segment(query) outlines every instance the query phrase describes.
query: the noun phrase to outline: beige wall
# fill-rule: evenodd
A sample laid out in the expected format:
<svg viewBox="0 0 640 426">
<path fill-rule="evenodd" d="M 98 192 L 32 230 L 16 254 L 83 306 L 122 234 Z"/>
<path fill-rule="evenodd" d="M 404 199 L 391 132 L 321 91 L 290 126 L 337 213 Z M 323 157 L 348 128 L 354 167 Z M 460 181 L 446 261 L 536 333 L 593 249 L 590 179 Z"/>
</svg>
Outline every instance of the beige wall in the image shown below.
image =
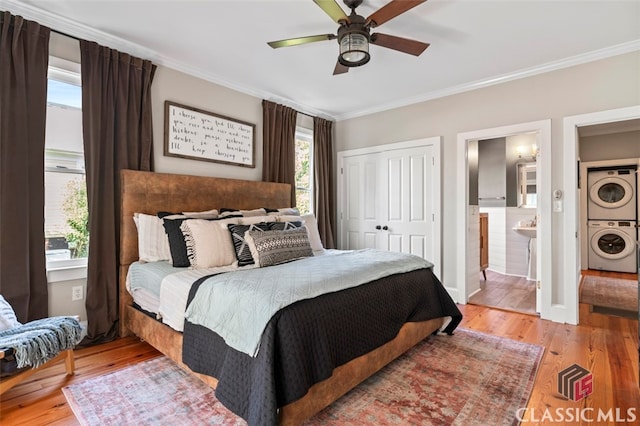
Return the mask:
<svg viewBox="0 0 640 426">
<path fill-rule="evenodd" d="M 262 99 L 247 95 L 165 67 L 158 67 L 152 86 L 152 104 L 154 139 L 154 168 L 156 172 L 177 173 L 254 180 L 261 180 L 262 172 Z M 163 156 L 164 144 L 164 100 L 168 100 L 229 117 L 256 124 L 255 133 L 255 168 L 243 167 L 211 162 Z"/>
<path fill-rule="evenodd" d="M 640 53 L 636 52 L 451 96 L 339 122 L 335 126 L 335 146 L 338 151 L 435 136 L 443 136 L 442 169 L 442 181 L 454 184 L 457 174 L 456 141 L 457 133 L 552 118 L 552 154 L 553 162 L 552 185 L 554 189 L 562 186 L 562 147 L 563 117 L 630 106 L 640 104 Z M 159 67 L 152 86 L 154 133 L 154 162 L 156 171 L 260 180 L 261 176 L 262 146 L 261 99 L 257 98 L 163 67 Z M 163 156 L 164 100 L 170 100 L 256 124 L 256 169 Z M 458 207 L 449 186 L 443 186 L 443 271 L 441 279 L 448 286 L 455 286 L 456 270 L 460 268 L 456 263 L 456 214 Z M 67 59 L 78 61 L 77 42 L 52 36 L 52 53 Z M 563 258 L 556 254 L 553 274 L 554 294 L 562 293 Z M 562 215 L 554 213 L 552 235 L 562 235 Z M 562 253 L 563 243 L 559 237 L 554 237 L 553 253 Z M 308 126 L 309 119 L 303 119 Z"/>
<path fill-rule="evenodd" d="M 579 153 L 581 161 L 589 161 L 612 160 L 632 158 L 636 158 L 640 157 L 640 131 L 630 131 L 603 135 L 580 137 L 579 141 L 580 145 L 579 149 Z"/>
<path fill-rule="evenodd" d="M 552 119 L 552 158 L 553 164 L 552 185 L 554 189 L 562 186 L 562 171 L 565 166 L 562 157 L 563 117 L 636 105 L 640 103 L 640 53 L 636 52 L 463 93 L 339 122 L 336 126 L 336 151 L 435 136 L 443 136 L 442 168 L 443 190 L 443 275 L 441 279 L 447 286 L 456 287 L 456 272 L 461 266 L 456 263 L 457 244 L 456 213 L 459 208 L 451 186 L 455 184 L 458 173 L 456 151 L 458 133 L 547 119 Z M 563 241 L 558 236 L 562 235 L 562 213 L 554 213 L 552 228 L 554 257 L 553 283 L 555 295 L 561 294 L 563 270 L 562 255 Z"/>
</svg>

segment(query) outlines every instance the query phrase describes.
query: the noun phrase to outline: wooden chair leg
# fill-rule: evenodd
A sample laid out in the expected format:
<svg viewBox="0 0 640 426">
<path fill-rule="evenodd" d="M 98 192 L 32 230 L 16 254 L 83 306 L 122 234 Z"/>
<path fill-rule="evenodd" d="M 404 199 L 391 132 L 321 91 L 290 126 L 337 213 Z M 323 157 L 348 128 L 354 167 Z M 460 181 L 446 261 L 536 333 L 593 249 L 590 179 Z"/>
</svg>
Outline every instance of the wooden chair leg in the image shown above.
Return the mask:
<svg viewBox="0 0 640 426">
<path fill-rule="evenodd" d="M 74 373 L 75 366 L 74 361 L 74 353 L 73 349 L 70 349 L 65 351 L 65 366 L 67 375 L 73 375 Z"/>
<path fill-rule="evenodd" d="M 66 371 L 67 375 L 74 375 L 74 353 L 72 348 L 64 351 L 38 368 L 31 368 L 23 371 L 11 376 L 4 378 L 0 381 L 0 395 L 7 391 L 16 385 L 22 382 L 41 369 L 53 364 L 64 359 Z"/>
</svg>

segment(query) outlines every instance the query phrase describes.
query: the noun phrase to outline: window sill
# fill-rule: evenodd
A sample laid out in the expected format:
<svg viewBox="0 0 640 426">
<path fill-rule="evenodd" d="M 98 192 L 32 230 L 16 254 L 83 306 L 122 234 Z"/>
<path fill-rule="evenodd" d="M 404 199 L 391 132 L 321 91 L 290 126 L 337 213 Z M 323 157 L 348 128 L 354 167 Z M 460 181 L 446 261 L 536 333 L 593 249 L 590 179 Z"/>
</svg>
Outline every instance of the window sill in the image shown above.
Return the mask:
<svg viewBox="0 0 640 426">
<path fill-rule="evenodd" d="M 83 279 L 87 279 L 87 259 L 73 259 L 70 260 L 51 262 L 47 264 L 47 282 L 50 283 L 74 280 Z"/>
</svg>

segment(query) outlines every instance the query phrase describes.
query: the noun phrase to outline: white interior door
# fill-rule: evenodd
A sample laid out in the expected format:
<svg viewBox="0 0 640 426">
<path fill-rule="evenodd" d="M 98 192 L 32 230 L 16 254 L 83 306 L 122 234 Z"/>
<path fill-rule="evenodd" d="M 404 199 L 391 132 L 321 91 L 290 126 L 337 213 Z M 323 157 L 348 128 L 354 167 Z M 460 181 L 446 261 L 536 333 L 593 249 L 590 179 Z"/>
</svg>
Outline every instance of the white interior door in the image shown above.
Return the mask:
<svg viewBox="0 0 640 426">
<path fill-rule="evenodd" d="M 417 255 L 426 259 L 433 259 L 433 251 L 431 244 L 433 237 L 433 222 L 434 216 L 432 199 L 427 193 L 428 182 L 433 182 L 433 145 L 382 152 L 381 156 L 382 163 L 380 170 L 386 182 L 381 185 L 381 205 L 384 210 L 380 216 L 382 220 L 382 236 L 381 241 L 385 250 L 409 253 Z"/>
<path fill-rule="evenodd" d="M 359 150 L 339 153 L 340 186 L 339 215 L 340 224 L 339 247 L 345 249 L 376 248 L 383 250 L 411 253 L 422 257 L 434 263 L 436 272 L 440 274 L 439 206 L 440 190 L 439 163 L 439 144 L 409 144 L 402 143 L 378 147 L 378 151 L 363 152 Z"/>
<path fill-rule="evenodd" d="M 377 248 L 383 244 L 379 241 L 382 234 L 375 228 L 381 223 L 380 212 L 380 194 L 378 189 L 380 161 L 378 154 L 365 154 L 356 156 L 346 157 L 343 162 L 342 169 L 345 188 L 344 194 L 343 227 L 341 248 L 351 250 L 366 248 Z"/>
</svg>

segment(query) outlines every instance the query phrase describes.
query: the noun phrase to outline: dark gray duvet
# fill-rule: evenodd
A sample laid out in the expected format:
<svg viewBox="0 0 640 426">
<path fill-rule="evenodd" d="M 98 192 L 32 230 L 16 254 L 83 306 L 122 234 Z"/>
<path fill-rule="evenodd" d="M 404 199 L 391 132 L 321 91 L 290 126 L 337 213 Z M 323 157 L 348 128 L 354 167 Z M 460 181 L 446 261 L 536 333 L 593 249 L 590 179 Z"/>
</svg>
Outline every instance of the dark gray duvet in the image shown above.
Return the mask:
<svg viewBox="0 0 640 426">
<path fill-rule="evenodd" d="M 452 320 L 444 331 L 451 335 L 463 317 L 460 311 L 430 268 L 390 276 L 352 288 L 297 302 L 277 312 L 269 322 L 264 332 L 257 357 L 253 358 L 226 345 L 221 337 L 209 329 L 185 321 L 183 340 L 183 362 L 194 371 L 218 378 L 216 396 L 226 407 L 246 420 L 251 425 L 273 425 L 277 423 L 277 409 L 302 397 L 312 385 L 329 377 L 335 368 L 393 339 L 405 322 L 417 322 L 450 315 Z M 189 303 L 193 298 L 205 276 L 194 283 L 189 296 Z"/>
</svg>

